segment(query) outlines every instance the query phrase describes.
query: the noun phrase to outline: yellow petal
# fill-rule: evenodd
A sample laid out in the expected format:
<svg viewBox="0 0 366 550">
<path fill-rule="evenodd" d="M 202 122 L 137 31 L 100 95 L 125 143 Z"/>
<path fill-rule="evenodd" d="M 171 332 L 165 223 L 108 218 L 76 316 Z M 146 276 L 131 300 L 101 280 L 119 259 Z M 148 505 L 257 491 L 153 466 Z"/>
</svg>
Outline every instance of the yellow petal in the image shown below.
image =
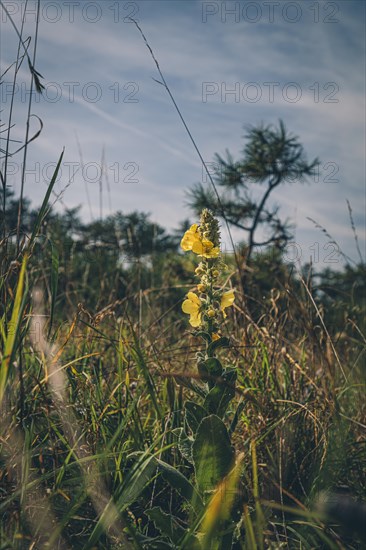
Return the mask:
<svg viewBox="0 0 366 550">
<path fill-rule="evenodd" d="M 222 295 L 221 302 L 221 310 L 223 311 L 224 309 L 233 305 L 235 298 L 234 294 L 234 290 L 230 289 L 232 290 L 227 291 Z"/>
<path fill-rule="evenodd" d="M 198 238 L 195 238 L 195 239 L 192 244 L 192 251 L 197 254 L 201 256 L 204 250 L 202 243 Z"/>
<path fill-rule="evenodd" d="M 201 314 L 199 313 L 195 315 L 193 313 L 190 317 L 189 323 L 190 321 L 191 326 L 196 327 L 200 326 L 201 322 Z"/>
<path fill-rule="evenodd" d="M 199 297 L 193 292 L 189 291 L 187 295 L 188 300 L 190 300 L 199 306 L 201 305 L 201 301 Z"/>
<path fill-rule="evenodd" d="M 201 305 L 201 301 L 198 296 L 194 293 L 192 292 L 188 292 L 187 297 L 187 299 L 183 302 L 182 306 L 182 310 L 186 313 L 191 314 L 193 314 L 197 313 Z"/>
<path fill-rule="evenodd" d="M 191 250 L 194 243 L 197 239 L 198 238 L 197 234 L 198 224 L 193 224 L 190 228 L 190 229 L 186 231 L 182 239 L 180 244 L 182 249 L 186 251 Z"/>
<path fill-rule="evenodd" d="M 197 295 L 193 292 L 188 292 L 187 299 L 183 302 L 182 307 L 183 312 L 190 315 L 189 323 L 190 321 L 191 326 L 196 327 L 201 324 L 201 315 L 200 311 L 201 301 Z"/>
<path fill-rule="evenodd" d="M 211 251 L 206 251 L 203 255 L 204 257 L 209 258 L 215 258 L 219 256 L 220 252 L 220 251 L 219 247 L 215 247 L 210 250 Z"/>
<path fill-rule="evenodd" d="M 183 250 L 186 251 L 192 250 L 195 254 L 208 258 L 215 258 L 219 256 L 220 251 L 219 247 L 214 247 L 213 243 L 209 240 L 202 237 L 198 230 L 198 224 L 193 224 L 185 233 L 181 241 L 180 245 Z"/>
<path fill-rule="evenodd" d="M 182 309 L 184 313 L 190 314 L 194 314 L 198 312 L 199 306 L 195 303 L 190 300 L 185 300 L 182 305 Z"/>
<path fill-rule="evenodd" d="M 203 256 L 207 258 L 215 258 L 219 256 L 220 251 L 219 247 L 213 247 L 213 243 L 211 241 L 207 241 L 207 240 L 203 242 L 198 239 L 196 239 L 193 243 L 192 247 L 192 251 L 198 255 Z"/>
<path fill-rule="evenodd" d="M 207 251 L 211 250 L 213 248 L 213 244 L 210 240 L 206 239 L 204 239 L 203 238 L 202 243 L 204 247 Z"/>
<path fill-rule="evenodd" d="M 186 232 L 181 241 L 180 245 L 183 250 L 187 251 L 192 249 L 192 244 L 193 246 L 194 239 L 190 233 Z"/>
</svg>

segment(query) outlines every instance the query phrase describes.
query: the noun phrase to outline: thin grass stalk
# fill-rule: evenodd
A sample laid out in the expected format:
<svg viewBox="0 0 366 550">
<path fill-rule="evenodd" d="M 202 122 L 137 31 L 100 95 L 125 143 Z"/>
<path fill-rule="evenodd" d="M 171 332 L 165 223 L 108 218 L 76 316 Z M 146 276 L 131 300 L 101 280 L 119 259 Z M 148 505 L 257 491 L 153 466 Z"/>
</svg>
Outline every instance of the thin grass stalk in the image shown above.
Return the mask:
<svg viewBox="0 0 366 550">
<path fill-rule="evenodd" d="M 57 521 L 52 511 L 47 497 L 42 489 L 42 478 L 35 475 L 34 471 L 30 466 L 31 459 L 29 450 L 30 440 L 30 433 L 25 437 L 10 421 L 10 415 L 8 410 L 3 411 L 1 422 L 2 433 L 7 434 L 7 446 L 12 451 L 9 457 L 5 456 L 5 462 L 10 469 L 15 470 L 15 475 L 18 482 L 18 490 L 14 493 L 17 493 L 22 504 L 21 513 L 24 517 L 30 529 L 33 539 L 31 547 L 43 550 L 49 549 L 48 543 L 52 527 L 57 525 Z M 54 539 L 54 545 L 51 549 L 66 550 L 70 550 L 61 536 L 62 535 L 58 534 Z"/>
<path fill-rule="evenodd" d="M 364 265 L 365 261 L 362 255 L 360 248 L 358 236 L 357 234 L 352 211 L 351 205 L 348 199 L 346 199 L 347 204 L 348 208 L 351 226 L 354 237 L 356 249 L 360 260 L 361 265 Z"/>
<path fill-rule="evenodd" d="M 4 172 L 2 174 L 3 198 L 3 202 L 2 206 L 3 212 L 3 232 L 4 246 L 6 246 L 6 193 L 7 175 L 7 171 L 8 161 L 10 156 L 9 152 L 10 142 L 10 136 L 12 125 L 12 120 L 14 104 L 15 92 L 15 88 L 18 71 L 23 61 L 24 57 L 20 58 L 21 43 L 24 47 L 22 37 L 25 18 L 25 10 L 24 10 L 21 27 L 21 30 L 19 36 L 17 53 L 16 58 L 16 62 L 13 79 L 12 90 L 13 90 L 11 95 L 10 102 L 7 132 L 6 144 L 5 151 Z"/>
<path fill-rule="evenodd" d="M 23 162 L 21 180 L 21 186 L 19 202 L 17 224 L 17 235 L 16 239 L 17 245 L 17 256 L 19 252 L 20 240 L 20 230 L 23 205 L 23 200 L 25 181 L 25 177 L 27 157 L 30 129 L 30 123 L 32 103 L 32 98 L 34 82 L 34 74 L 31 70 L 30 95 L 29 93 L 28 110 L 26 123 L 25 144 L 23 152 Z M 32 66 L 35 66 L 37 48 L 39 23 L 40 5 L 40 0 L 37 0 L 37 8 L 35 28 L 35 34 L 33 52 L 33 57 Z M 25 16 L 26 12 L 27 0 L 23 15 L 23 20 Z"/>
<path fill-rule="evenodd" d="M 259 489 L 258 468 L 257 455 L 256 448 L 256 444 L 255 440 L 252 440 L 250 445 L 251 449 L 252 462 L 253 478 L 253 494 L 255 502 L 256 518 L 256 523 L 257 539 L 258 545 L 260 550 L 264 550 L 263 537 L 263 533 L 265 525 L 265 520 L 260 501 Z"/>
<path fill-rule="evenodd" d="M 22 321 L 23 306 L 22 308 L 25 289 L 25 282 L 26 268 L 29 256 L 25 255 L 22 264 L 19 276 L 15 298 L 10 322 L 7 328 L 7 334 L 4 346 L 4 351 L 1 364 L 0 379 L 0 405 L 3 399 L 8 378 L 9 368 L 14 357 L 16 340 L 19 338 L 21 319 Z"/>
<path fill-rule="evenodd" d="M 139 31 L 145 43 L 156 66 L 161 79 L 161 81 L 154 79 L 157 83 L 162 85 L 166 90 L 173 104 L 184 127 L 197 154 L 204 168 L 211 185 L 213 189 L 218 202 L 218 204 L 221 210 L 221 214 L 225 222 L 235 259 L 239 271 L 240 273 L 241 268 L 239 260 L 226 215 L 218 191 L 211 175 L 192 134 L 186 122 L 166 81 L 161 69 L 158 61 L 147 39 L 137 21 L 129 17 L 129 18 L 135 25 Z M 244 294 L 244 287 L 242 287 L 243 292 Z"/>
<path fill-rule="evenodd" d="M 343 368 L 339 357 L 328 331 L 323 318 L 315 301 L 304 279 L 300 275 L 300 280 L 304 287 L 308 295 L 320 321 L 323 328 L 326 334 L 336 360 L 346 383 L 348 379 Z"/>
<path fill-rule="evenodd" d="M 34 341 L 34 345 L 44 358 L 44 363 L 48 370 L 48 384 L 51 391 L 53 403 L 59 415 L 66 439 L 71 448 L 83 475 L 87 491 L 103 529 L 107 534 L 122 543 L 127 550 L 133 549 L 123 530 L 127 527 L 119 513 L 111 496 L 108 492 L 98 470 L 95 460 L 80 430 L 79 424 L 71 408 L 66 394 L 67 380 L 62 366 L 54 359 L 55 349 L 45 338 L 45 321 L 41 311 L 43 297 L 41 291 L 37 290 L 33 292 L 34 306 L 34 313 L 32 317 L 32 326 L 38 328 L 39 341 Z M 91 458 L 89 466 L 85 465 L 85 459 Z M 34 335 L 36 333 L 33 329 L 30 334 Z"/>
</svg>

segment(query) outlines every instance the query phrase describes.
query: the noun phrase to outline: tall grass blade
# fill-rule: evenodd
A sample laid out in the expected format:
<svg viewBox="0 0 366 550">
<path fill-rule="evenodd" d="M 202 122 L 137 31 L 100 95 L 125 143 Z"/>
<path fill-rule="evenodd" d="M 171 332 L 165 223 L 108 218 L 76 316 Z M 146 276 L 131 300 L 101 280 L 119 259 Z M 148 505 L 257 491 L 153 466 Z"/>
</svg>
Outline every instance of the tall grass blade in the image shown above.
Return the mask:
<svg viewBox="0 0 366 550">
<path fill-rule="evenodd" d="M 18 281 L 14 304 L 10 322 L 8 326 L 6 339 L 4 347 L 4 353 L 2 358 L 0 376 L 0 404 L 2 401 L 8 376 L 9 368 L 14 356 L 15 350 L 15 343 L 19 332 L 22 315 L 22 304 L 24 293 L 24 287 L 26 268 L 28 259 L 28 255 L 26 254 L 23 259 Z"/>
<path fill-rule="evenodd" d="M 37 236 L 42 223 L 47 213 L 48 209 L 48 205 L 49 199 L 56 181 L 63 157 L 64 153 L 64 149 L 61 154 L 52 177 L 46 193 L 41 207 L 36 220 L 35 224 L 28 246 L 28 250 L 31 251 L 35 240 Z"/>
<path fill-rule="evenodd" d="M 218 544 L 217 549 L 219 545 L 220 534 L 219 529 L 222 524 L 230 519 L 230 515 L 236 498 L 237 488 L 239 482 L 244 454 L 242 453 L 238 458 L 235 466 L 222 482 L 217 487 L 213 496 L 208 504 L 202 524 L 202 531 L 204 534 L 202 541 L 202 550 L 210 550 L 216 538 Z"/>
<path fill-rule="evenodd" d="M 53 323 L 56 298 L 57 294 L 58 282 L 59 258 L 58 252 L 56 248 L 51 244 L 51 297 L 50 318 L 48 332 L 48 337 L 50 337 L 51 332 Z"/>
</svg>

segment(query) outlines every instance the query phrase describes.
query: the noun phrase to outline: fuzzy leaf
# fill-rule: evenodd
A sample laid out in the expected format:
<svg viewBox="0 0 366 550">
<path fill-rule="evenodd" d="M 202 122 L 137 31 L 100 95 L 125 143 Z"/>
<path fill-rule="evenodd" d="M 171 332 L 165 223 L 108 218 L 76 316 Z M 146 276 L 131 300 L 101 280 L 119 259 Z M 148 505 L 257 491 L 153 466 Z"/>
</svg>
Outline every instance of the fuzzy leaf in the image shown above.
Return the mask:
<svg viewBox="0 0 366 550">
<path fill-rule="evenodd" d="M 213 490 L 217 485 L 230 470 L 233 462 L 234 454 L 226 427 L 220 418 L 214 414 L 203 419 L 198 429 L 192 451 L 195 469 L 197 484 L 202 492 Z"/>
<path fill-rule="evenodd" d="M 183 428 L 177 428 L 172 430 L 172 434 L 174 434 L 179 450 L 182 455 L 188 462 L 193 463 L 192 454 L 192 447 L 194 439 L 191 437 L 189 437 Z"/>
<path fill-rule="evenodd" d="M 230 342 L 228 338 L 226 337 L 220 337 L 220 338 L 210 343 L 207 349 L 207 354 L 211 356 L 214 352 L 214 351 L 220 348 L 227 347 L 229 347 Z"/>
<path fill-rule="evenodd" d="M 217 414 L 220 418 L 224 415 L 230 402 L 235 397 L 235 383 L 237 376 L 236 370 L 232 369 L 223 374 L 220 380 L 219 379 L 207 395 L 204 404 L 204 406 L 210 414 Z"/>
<path fill-rule="evenodd" d="M 203 418 L 207 417 L 208 415 L 207 411 L 200 405 L 191 401 L 187 401 L 185 405 L 185 418 L 189 427 L 195 434 Z"/>
<path fill-rule="evenodd" d="M 166 481 L 175 489 L 180 493 L 180 495 L 190 502 L 193 500 L 202 505 L 202 502 L 196 490 L 188 479 L 178 470 L 172 466 L 158 459 L 154 459 L 155 462 L 160 472 Z"/>
<path fill-rule="evenodd" d="M 217 377 L 222 375 L 223 370 L 222 366 L 220 362 L 217 358 L 211 357 L 205 360 L 205 365 L 207 369 L 209 376 L 213 377 Z"/>
<path fill-rule="evenodd" d="M 186 530 L 180 526 L 176 519 L 172 515 L 165 513 L 160 507 L 156 506 L 144 512 L 154 523 L 157 529 L 165 536 L 175 544 L 178 544 L 181 539 L 185 536 Z"/>
<path fill-rule="evenodd" d="M 188 462 L 193 463 L 192 452 L 192 448 L 194 440 L 193 438 L 187 436 L 187 434 L 183 433 L 182 434 L 179 440 L 178 447 L 182 455 Z"/>
<path fill-rule="evenodd" d="M 174 548 L 180 548 L 180 543 L 186 536 L 187 530 L 180 525 L 175 517 L 164 512 L 160 507 L 156 506 L 144 512 L 154 523 L 156 527 L 164 537 L 166 537 L 174 544 Z M 201 550 L 201 545 L 195 536 L 191 534 L 188 540 L 185 541 L 185 546 L 191 550 Z"/>
<path fill-rule="evenodd" d="M 198 370 L 202 378 L 202 380 L 207 382 L 210 389 L 215 385 L 215 378 L 220 377 L 223 371 L 222 365 L 218 359 L 213 357 L 210 357 L 205 360 L 198 362 Z"/>
</svg>

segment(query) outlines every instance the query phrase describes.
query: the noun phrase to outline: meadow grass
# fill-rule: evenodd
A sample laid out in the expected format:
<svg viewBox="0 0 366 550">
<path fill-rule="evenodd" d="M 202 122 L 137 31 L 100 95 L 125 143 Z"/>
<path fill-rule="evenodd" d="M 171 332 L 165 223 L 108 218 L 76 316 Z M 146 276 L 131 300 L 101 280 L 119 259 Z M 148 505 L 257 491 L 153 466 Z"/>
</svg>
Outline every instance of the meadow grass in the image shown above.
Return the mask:
<svg viewBox="0 0 366 550">
<path fill-rule="evenodd" d="M 56 246 L 43 256 L 36 253 L 61 160 L 62 153 L 30 235 L 22 237 L 20 230 L 22 211 L 21 200 L 16 233 L 6 233 L 6 170 L 2 172 L 4 228 L 1 244 L 1 362 L 0 385 L 1 413 L 0 458 L 0 549 L 123 549 L 127 548 L 224 550 L 277 548 L 310 549 L 330 548 L 357 549 L 365 543 L 361 522 L 365 487 L 365 388 L 362 362 L 366 342 L 361 327 L 354 324 L 351 336 L 337 334 L 325 323 L 326 314 L 306 280 L 286 275 L 285 282 L 275 280 L 265 300 L 242 288 L 243 275 L 239 255 L 220 265 L 222 280 L 235 288 L 235 302 L 225 309 L 215 286 L 215 241 L 207 232 L 213 248 L 191 233 L 187 258 L 178 253 L 160 258 L 159 273 L 165 273 L 164 283 L 141 286 L 141 270 L 129 270 L 128 290 L 122 299 L 104 300 L 102 307 L 87 308 L 81 301 L 76 306 L 75 295 L 60 296 L 58 285 L 61 252 Z M 201 326 L 193 330 L 180 308 L 186 292 L 197 287 L 195 254 L 199 254 L 204 264 L 200 303 L 205 299 Z M 88 295 L 88 282 L 75 279 L 76 295 Z M 193 298 L 185 307 L 194 323 L 199 315 Z M 19 32 L 20 48 L 16 62 L 18 67 L 28 50 Z M 30 63 L 32 81 L 40 86 L 39 74 L 34 69 L 35 57 Z M 9 129 L 4 157 L 9 159 L 11 138 Z M 163 84 L 179 111 L 154 57 Z M 166 275 L 173 263 L 181 268 L 170 277 Z M 112 293 L 111 279 L 107 279 L 105 295 Z M 207 312 L 216 307 L 216 315 Z"/>
<path fill-rule="evenodd" d="M 361 370 L 354 365 L 354 350 L 337 345 L 337 359 L 322 324 L 307 333 L 303 326 L 313 327 L 313 313 L 303 299 L 292 300 L 290 288 L 277 293 L 262 318 L 254 322 L 241 304 L 239 293 L 221 331 L 230 337 L 230 346 L 216 354 L 237 373 L 234 395 L 222 417 L 235 453 L 232 469 L 208 491 L 198 481 L 202 476 L 190 454 L 189 445 L 200 421 L 200 409 L 191 411 L 192 403 L 202 407 L 210 380 L 198 374 L 195 355 L 205 347 L 189 328 L 182 314 L 154 312 L 154 300 L 159 303 L 165 290 L 153 298 L 146 292 L 137 300 L 132 296 L 99 315 L 92 315 L 80 306 L 73 319 L 62 319 L 57 311 L 57 298 L 46 300 L 33 277 L 32 255 L 27 264 L 24 259 L 7 290 L 9 307 L 2 320 L 4 343 L 3 366 L 7 364 L 2 403 L 1 466 L 1 548 L 208 548 L 361 548 L 358 533 L 326 520 L 318 503 L 321 492 L 345 485 L 353 496 L 361 498 L 364 490 L 364 387 Z M 214 437 L 202 451 L 207 460 L 200 466 L 208 471 L 221 453 L 221 437 Z M 57 321 L 49 335 L 50 310 L 54 301 Z M 281 299 L 287 300 L 285 309 L 279 305 Z"/>
</svg>

